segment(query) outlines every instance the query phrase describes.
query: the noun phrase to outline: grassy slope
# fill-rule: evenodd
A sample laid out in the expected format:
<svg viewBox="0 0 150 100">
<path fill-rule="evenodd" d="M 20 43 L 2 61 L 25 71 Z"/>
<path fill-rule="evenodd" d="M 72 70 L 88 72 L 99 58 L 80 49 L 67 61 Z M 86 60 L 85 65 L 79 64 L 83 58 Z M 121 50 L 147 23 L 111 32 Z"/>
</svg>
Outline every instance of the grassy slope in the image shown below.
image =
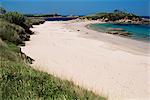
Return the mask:
<svg viewBox="0 0 150 100">
<path fill-rule="evenodd" d="M 79 87 L 74 85 L 73 83 L 66 80 L 62 80 L 53 76 L 43 72 L 37 71 L 31 68 L 22 58 L 20 54 L 20 48 L 18 47 L 10 41 L 10 42 L 5 41 L 5 42 L 0 39 L 0 94 L 1 100 L 12 100 L 10 99 L 19 100 L 33 99 L 44 100 L 46 99 L 51 100 L 106 100 L 103 97 L 96 95 L 90 91 L 85 90 Z"/>
</svg>

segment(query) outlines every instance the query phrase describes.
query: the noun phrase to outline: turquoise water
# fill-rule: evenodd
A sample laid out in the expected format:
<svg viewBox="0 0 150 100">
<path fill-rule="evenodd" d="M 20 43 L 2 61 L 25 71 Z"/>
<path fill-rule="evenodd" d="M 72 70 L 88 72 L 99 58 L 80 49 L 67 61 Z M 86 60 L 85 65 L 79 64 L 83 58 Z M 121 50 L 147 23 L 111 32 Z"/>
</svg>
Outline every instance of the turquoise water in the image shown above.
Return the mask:
<svg viewBox="0 0 150 100">
<path fill-rule="evenodd" d="M 128 24 L 116 24 L 108 23 L 105 23 L 101 24 L 92 24 L 89 26 L 93 29 L 98 30 L 96 31 L 106 32 L 108 28 L 121 28 L 125 30 L 125 32 L 129 32 L 132 33 L 130 38 L 141 40 L 148 41 L 150 42 L 150 25 L 142 25 Z"/>
</svg>

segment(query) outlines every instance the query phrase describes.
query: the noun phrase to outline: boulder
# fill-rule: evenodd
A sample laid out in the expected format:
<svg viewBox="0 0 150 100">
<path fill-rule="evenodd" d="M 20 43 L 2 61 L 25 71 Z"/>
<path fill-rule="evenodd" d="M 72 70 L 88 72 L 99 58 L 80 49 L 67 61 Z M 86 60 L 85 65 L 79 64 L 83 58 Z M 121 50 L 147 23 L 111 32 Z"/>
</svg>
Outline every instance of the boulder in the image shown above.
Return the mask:
<svg viewBox="0 0 150 100">
<path fill-rule="evenodd" d="M 109 31 L 106 33 L 110 34 L 114 34 L 115 35 L 120 34 L 116 31 Z"/>
<path fill-rule="evenodd" d="M 113 31 L 109 31 L 106 33 L 116 35 L 126 36 L 130 36 L 132 33 L 127 32 L 123 32 Z"/>
<path fill-rule="evenodd" d="M 120 28 L 109 28 L 106 30 L 111 31 L 126 31 L 124 29 Z"/>
<path fill-rule="evenodd" d="M 119 35 L 124 36 L 128 36 L 132 34 L 128 32 L 127 32 L 119 32 Z"/>
</svg>

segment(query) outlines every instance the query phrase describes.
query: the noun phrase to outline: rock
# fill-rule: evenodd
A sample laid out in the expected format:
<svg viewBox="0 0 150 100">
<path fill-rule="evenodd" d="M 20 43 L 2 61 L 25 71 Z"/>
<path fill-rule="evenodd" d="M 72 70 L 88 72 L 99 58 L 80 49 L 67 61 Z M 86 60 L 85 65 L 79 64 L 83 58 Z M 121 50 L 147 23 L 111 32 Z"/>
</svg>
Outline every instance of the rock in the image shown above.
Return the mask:
<svg viewBox="0 0 150 100">
<path fill-rule="evenodd" d="M 130 34 L 132 33 L 127 32 L 119 32 L 119 35 L 126 36 L 132 35 Z"/>
<path fill-rule="evenodd" d="M 23 43 L 19 44 L 21 46 L 25 46 L 25 45 L 24 41 Z"/>
<path fill-rule="evenodd" d="M 29 64 L 33 64 L 33 60 L 34 62 L 35 60 L 28 56 L 26 56 L 26 59 Z"/>
<path fill-rule="evenodd" d="M 109 28 L 106 30 L 111 31 L 126 31 L 124 29 L 120 28 Z"/>
<path fill-rule="evenodd" d="M 33 64 L 33 60 L 34 62 L 35 60 L 28 56 L 24 53 L 21 51 L 21 47 L 20 50 L 20 55 L 22 59 L 26 62 L 30 64 Z"/>
<path fill-rule="evenodd" d="M 106 33 L 116 35 L 126 36 L 130 36 L 132 33 L 127 32 L 123 32 L 113 31 L 109 31 Z"/>
<path fill-rule="evenodd" d="M 110 34 L 114 34 L 115 35 L 119 33 L 116 31 L 109 31 L 106 33 Z"/>
</svg>

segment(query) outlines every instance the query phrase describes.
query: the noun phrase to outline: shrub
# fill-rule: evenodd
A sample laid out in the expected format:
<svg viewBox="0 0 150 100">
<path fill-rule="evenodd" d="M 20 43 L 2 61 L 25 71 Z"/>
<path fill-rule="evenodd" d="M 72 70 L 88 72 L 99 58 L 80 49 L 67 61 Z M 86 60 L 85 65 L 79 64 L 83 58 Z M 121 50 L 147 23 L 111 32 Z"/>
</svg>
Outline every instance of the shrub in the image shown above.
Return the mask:
<svg viewBox="0 0 150 100">
<path fill-rule="evenodd" d="M 19 25 L 25 24 L 24 23 L 25 21 L 25 17 L 21 14 L 17 12 L 9 12 L 5 14 L 4 13 L 3 18 L 11 23 L 13 23 Z"/>
<path fill-rule="evenodd" d="M 21 40 L 17 34 L 15 30 L 11 29 L 9 29 L 1 28 L 0 31 L 0 36 L 2 39 L 3 40 L 9 41 L 14 43 L 17 44 L 21 43 Z"/>
<path fill-rule="evenodd" d="M 27 25 L 32 27 L 32 25 L 36 25 L 43 24 L 45 22 L 44 18 L 34 17 L 27 17 L 25 23 Z"/>
<path fill-rule="evenodd" d="M 43 20 L 39 18 L 35 18 L 37 19 L 33 18 L 31 19 L 24 17 L 25 16 L 17 12 L 9 12 L 7 13 L 3 15 L 2 14 L 2 18 L 11 23 L 16 24 L 24 28 L 25 32 L 29 34 L 33 34 L 33 32 L 28 28 L 32 27 L 33 24 L 39 24 L 44 23 L 44 20 Z"/>
<path fill-rule="evenodd" d="M 29 34 L 27 34 L 23 28 L 17 25 L 9 23 L 9 22 L 2 20 L 0 20 L 0 24 L 1 22 L 0 27 L 0 37 L 3 41 L 4 40 L 15 43 L 16 44 L 22 44 L 23 42 L 24 41 L 29 40 L 30 37 Z"/>
</svg>

